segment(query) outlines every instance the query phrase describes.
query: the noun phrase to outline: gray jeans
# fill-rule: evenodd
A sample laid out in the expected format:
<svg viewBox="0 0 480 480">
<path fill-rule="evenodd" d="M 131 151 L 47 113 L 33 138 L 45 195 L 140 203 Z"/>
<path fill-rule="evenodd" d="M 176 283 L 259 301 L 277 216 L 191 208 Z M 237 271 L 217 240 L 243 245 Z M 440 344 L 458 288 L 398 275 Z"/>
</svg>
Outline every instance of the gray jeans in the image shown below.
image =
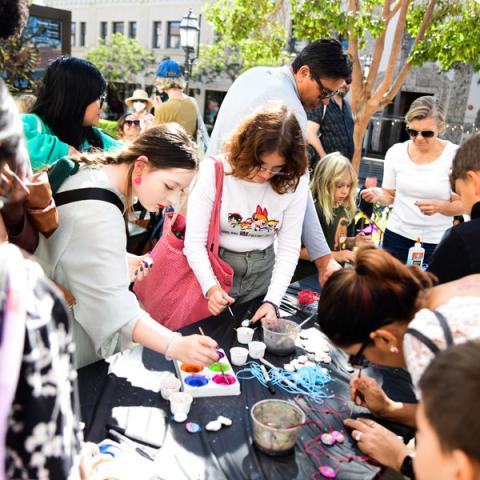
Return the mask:
<svg viewBox="0 0 480 480">
<path fill-rule="evenodd" d="M 275 257 L 273 245 L 264 250 L 255 250 L 248 252 L 233 252 L 221 247 L 219 250 L 220 257 L 231 266 L 234 272 L 233 285 L 229 295 L 236 299 L 237 304 L 247 302 L 259 296 L 264 295 L 267 291 L 271 280 Z"/>
</svg>

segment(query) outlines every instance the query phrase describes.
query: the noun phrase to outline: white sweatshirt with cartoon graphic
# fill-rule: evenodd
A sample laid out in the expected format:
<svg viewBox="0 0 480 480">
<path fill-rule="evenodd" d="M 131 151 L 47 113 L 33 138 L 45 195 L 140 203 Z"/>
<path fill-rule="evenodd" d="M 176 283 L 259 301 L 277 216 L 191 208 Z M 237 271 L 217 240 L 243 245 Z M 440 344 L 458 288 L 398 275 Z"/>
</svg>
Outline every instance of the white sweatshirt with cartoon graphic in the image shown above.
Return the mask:
<svg viewBox="0 0 480 480">
<path fill-rule="evenodd" d="M 301 243 L 302 226 L 305 213 L 308 190 L 308 178 L 307 173 L 302 177 L 295 192 L 291 192 L 280 195 L 273 190 L 269 182 L 259 184 L 239 179 L 227 174 L 232 170 L 229 163 L 223 159 L 225 173 L 224 177 L 221 210 L 220 247 L 236 252 L 246 252 L 266 249 L 277 239 L 276 257 L 271 281 L 265 299 L 279 305 L 282 298 L 290 282 L 297 264 Z M 210 157 L 201 163 L 198 175 L 194 181 L 188 202 L 187 223 L 184 253 L 201 286 L 204 294 L 217 283 L 209 262 L 206 247 L 210 218 L 216 191 L 214 162 Z"/>
</svg>

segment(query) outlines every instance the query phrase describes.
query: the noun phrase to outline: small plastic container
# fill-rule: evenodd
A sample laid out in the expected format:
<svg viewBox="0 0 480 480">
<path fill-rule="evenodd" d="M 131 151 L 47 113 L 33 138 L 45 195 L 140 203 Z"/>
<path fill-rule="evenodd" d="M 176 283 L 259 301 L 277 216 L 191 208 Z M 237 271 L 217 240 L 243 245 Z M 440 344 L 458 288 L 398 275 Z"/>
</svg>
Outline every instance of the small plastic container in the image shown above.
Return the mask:
<svg viewBox="0 0 480 480">
<path fill-rule="evenodd" d="M 254 359 L 259 359 L 264 357 L 266 349 L 266 345 L 264 342 L 258 341 L 253 341 L 248 344 L 250 357 Z"/>
<path fill-rule="evenodd" d="M 184 392 L 176 392 L 171 394 L 169 399 L 170 401 L 170 408 L 173 415 L 175 415 L 179 413 L 183 413 L 188 415 L 193 399 L 192 395 L 188 393 Z"/>
<path fill-rule="evenodd" d="M 247 361 L 248 355 L 248 349 L 243 347 L 234 347 L 230 349 L 230 354 L 231 362 L 233 365 L 240 366 L 245 365 Z"/>
<path fill-rule="evenodd" d="M 173 375 L 171 376 L 167 376 L 160 380 L 160 391 L 161 395 L 165 400 L 169 400 L 171 394 L 179 391 L 181 386 L 181 381 Z"/>
<path fill-rule="evenodd" d="M 242 344 L 247 344 L 252 341 L 254 333 L 254 329 L 247 327 L 240 327 L 238 328 L 237 329 L 237 341 Z"/>
<path fill-rule="evenodd" d="M 267 351 L 273 354 L 283 356 L 288 355 L 294 352 L 296 348 L 295 343 L 301 329 L 295 322 L 280 318 L 273 324 L 265 324 L 262 326 L 263 330 L 263 337 Z"/>
<path fill-rule="evenodd" d="M 253 440 L 255 445 L 263 452 L 272 456 L 277 456 L 290 454 L 294 449 L 301 426 L 305 421 L 306 416 L 302 410 L 292 403 L 281 400 L 263 400 L 255 404 L 250 410 L 253 426 Z"/>
</svg>

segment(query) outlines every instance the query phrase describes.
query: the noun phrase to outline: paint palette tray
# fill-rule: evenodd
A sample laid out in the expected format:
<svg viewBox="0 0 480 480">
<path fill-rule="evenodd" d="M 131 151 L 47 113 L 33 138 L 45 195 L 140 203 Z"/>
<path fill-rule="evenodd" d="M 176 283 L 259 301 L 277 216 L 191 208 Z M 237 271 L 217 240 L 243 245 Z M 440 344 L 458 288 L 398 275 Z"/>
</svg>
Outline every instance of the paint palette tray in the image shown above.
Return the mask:
<svg viewBox="0 0 480 480">
<path fill-rule="evenodd" d="M 185 364 L 179 361 L 174 361 L 177 374 L 182 383 L 181 389 L 195 397 L 203 397 L 226 396 L 240 395 L 240 384 L 233 370 L 225 353 L 222 349 L 217 349 L 220 359 L 216 362 L 206 367 L 202 368 L 191 365 Z"/>
</svg>

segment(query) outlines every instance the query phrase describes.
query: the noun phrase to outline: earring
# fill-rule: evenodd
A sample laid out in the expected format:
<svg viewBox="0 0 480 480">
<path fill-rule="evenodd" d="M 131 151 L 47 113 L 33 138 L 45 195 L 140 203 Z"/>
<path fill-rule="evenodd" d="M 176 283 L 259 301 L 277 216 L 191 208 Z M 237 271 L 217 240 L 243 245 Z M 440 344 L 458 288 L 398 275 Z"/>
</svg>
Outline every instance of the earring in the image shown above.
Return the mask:
<svg viewBox="0 0 480 480">
<path fill-rule="evenodd" d="M 394 346 L 393 345 L 390 349 L 390 352 L 394 354 L 399 354 L 400 352 L 398 348 Z"/>
<path fill-rule="evenodd" d="M 140 185 L 142 181 L 141 176 L 137 176 L 134 180 L 134 182 L 136 185 Z"/>
</svg>

